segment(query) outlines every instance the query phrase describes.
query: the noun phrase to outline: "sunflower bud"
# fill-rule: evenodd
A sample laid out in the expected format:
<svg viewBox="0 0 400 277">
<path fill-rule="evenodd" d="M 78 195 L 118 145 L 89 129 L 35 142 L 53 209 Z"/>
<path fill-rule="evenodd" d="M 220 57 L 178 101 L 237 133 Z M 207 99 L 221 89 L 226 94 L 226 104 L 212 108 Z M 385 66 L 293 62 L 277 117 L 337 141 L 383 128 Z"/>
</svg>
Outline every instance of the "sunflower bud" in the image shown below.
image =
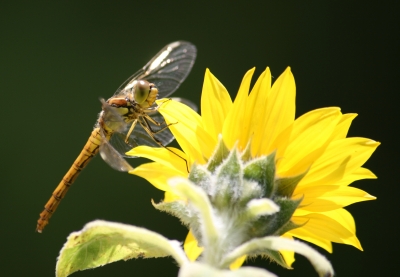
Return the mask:
<svg viewBox="0 0 400 277">
<path fill-rule="evenodd" d="M 205 165 L 194 164 L 186 181 L 181 180 L 176 182 L 187 182 L 192 186 L 202 190 L 206 198 L 204 202 L 207 207 L 201 207 L 192 201 L 177 201 L 154 204 L 156 208 L 171 213 L 179 218 L 192 232 L 201 246 L 205 246 L 206 251 L 202 254 L 204 259 L 210 260 L 209 256 L 217 255 L 221 257 L 234 248 L 254 238 L 269 236 L 278 236 L 298 226 L 291 221 L 291 217 L 302 199 L 291 199 L 290 197 L 302 176 L 296 176 L 292 178 L 280 178 L 276 175 L 275 164 L 275 153 L 253 159 L 248 159 L 245 151 L 241 154 L 235 146 L 230 152 L 220 136 L 219 142 L 213 154 Z M 212 224 L 218 234 L 218 244 L 213 245 L 206 234 L 207 230 L 203 230 L 205 217 L 211 218 Z M 201 210 L 210 210 L 210 216 L 202 216 L 206 212 Z M 275 256 L 280 256 L 277 252 L 269 258 L 276 260 Z M 185 196 L 179 189 L 175 193 Z"/>
</svg>

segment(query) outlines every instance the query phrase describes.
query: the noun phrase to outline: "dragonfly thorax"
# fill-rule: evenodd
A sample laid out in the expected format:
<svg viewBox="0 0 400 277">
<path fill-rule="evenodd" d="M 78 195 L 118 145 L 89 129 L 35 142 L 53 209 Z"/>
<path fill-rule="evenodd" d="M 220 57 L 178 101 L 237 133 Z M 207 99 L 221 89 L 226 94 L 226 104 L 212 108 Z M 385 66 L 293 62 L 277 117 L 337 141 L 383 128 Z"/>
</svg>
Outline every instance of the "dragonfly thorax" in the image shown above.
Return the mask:
<svg viewBox="0 0 400 277">
<path fill-rule="evenodd" d="M 107 108 L 103 106 L 103 110 L 108 114 L 112 113 L 114 117 L 111 121 L 119 121 L 121 120 L 125 122 L 129 122 L 137 118 L 139 114 L 143 114 L 143 108 L 138 104 L 127 96 L 127 97 L 124 98 L 120 97 L 113 97 L 107 100 L 106 103 L 110 106 Z M 120 116 L 120 120 L 116 119 Z"/>
</svg>

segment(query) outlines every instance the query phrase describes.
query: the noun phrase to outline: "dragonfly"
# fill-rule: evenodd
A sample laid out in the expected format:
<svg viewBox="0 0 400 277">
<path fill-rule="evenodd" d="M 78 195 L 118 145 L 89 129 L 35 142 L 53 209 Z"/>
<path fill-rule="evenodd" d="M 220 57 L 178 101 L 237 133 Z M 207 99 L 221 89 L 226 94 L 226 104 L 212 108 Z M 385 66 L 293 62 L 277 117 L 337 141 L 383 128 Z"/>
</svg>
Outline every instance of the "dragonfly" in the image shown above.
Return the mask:
<svg viewBox="0 0 400 277">
<path fill-rule="evenodd" d="M 188 41 L 176 41 L 167 45 L 142 68 L 127 79 L 107 101 L 101 98 L 102 110 L 99 114 L 93 130 L 83 149 L 50 197 L 38 219 L 36 231 L 42 233 L 49 220 L 59 205 L 61 201 L 82 170 L 86 167 L 89 161 L 99 152 L 104 161 L 116 170 L 126 172 L 134 168 L 123 158 L 133 158 L 124 154 L 135 146 L 146 145 L 154 147 L 164 147 L 171 142 L 174 138 L 161 114 L 157 112 L 158 107 L 154 100 L 158 98 L 163 98 L 172 94 L 186 78 L 193 66 L 197 53 L 196 47 Z M 195 107 L 189 100 L 181 99 L 180 101 Z"/>
</svg>

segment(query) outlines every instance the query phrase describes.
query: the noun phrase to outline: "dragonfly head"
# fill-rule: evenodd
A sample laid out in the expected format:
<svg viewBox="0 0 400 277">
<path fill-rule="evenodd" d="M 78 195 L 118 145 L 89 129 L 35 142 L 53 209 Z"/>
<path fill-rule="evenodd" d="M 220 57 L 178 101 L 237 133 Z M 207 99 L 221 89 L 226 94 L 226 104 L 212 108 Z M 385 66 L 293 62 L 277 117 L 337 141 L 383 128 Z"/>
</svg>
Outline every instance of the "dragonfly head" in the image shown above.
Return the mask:
<svg viewBox="0 0 400 277">
<path fill-rule="evenodd" d="M 136 103 L 141 104 L 145 102 L 149 95 L 151 90 L 150 83 L 144 80 L 137 80 L 133 87 L 133 97 Z"/>
<path fill-rule="evenodd" d="M 134 102 L 138 104 L 143 108 L 145 108 L 149 107 L 153 104 L 156 99 L 158 94 L 158 90 L 154 84 L 149 82 L 145 80 L 136 80 L 133 85 L 132 87 L 133 97 Z"/>
</svg>

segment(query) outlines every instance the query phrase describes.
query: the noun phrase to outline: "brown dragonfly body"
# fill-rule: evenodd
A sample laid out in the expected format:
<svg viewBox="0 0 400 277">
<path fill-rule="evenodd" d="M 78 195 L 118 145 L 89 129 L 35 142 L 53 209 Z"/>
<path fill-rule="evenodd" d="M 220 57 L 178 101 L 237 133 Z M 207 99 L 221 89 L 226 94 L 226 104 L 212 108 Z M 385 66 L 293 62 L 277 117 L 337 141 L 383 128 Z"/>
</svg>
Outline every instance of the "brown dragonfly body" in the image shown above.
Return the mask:
<svg viewBox="0 0 400 277">
<path fill-rule="evenodd" d="M 102 110 L 91 134 L 83 149 L 50 197 L 44 208 L 37 222 L 37 232 L 41 233 L 63 198 L 80 173 L 94 156 L 99 152 L 104 160 L 113 168 L 120 171 L 129 171 L 133 169 L 124 158 L 130 158 L 124 154 L 130 149 L 139 145 L 159 146 L 163 147 L 174 139 L 161 115 L 157 111 L 157 107 L 155 103 L 157 96 L 166 97 L 175 91 L 190 72 L 196 56 L 196 47 L 190 43 L 182 41 L 178 41 L 167 45 L 140 70 L 125 81 L 111 98 L 106 101 L 102 100 Z"/>
<path fill-rule="evenodd" d="M 65 195 L 70 187 L 78 176 L 82 169 L 86 167 L 90 160 L 98 153 L 102 138 L 100 134 L 100 128 L 95 128 L 92 132 L 88 140 L 83 149 L 61 181 L 57 187 L 52 194 L 51 197 L 46 204 L 43 211 L 40 213 L 40 217 L 38 221 L 36 230 L 41 233 L 46 225 L 47 225 L 50 218 L 59 205 L 61 200 Z"/>
</svg>

